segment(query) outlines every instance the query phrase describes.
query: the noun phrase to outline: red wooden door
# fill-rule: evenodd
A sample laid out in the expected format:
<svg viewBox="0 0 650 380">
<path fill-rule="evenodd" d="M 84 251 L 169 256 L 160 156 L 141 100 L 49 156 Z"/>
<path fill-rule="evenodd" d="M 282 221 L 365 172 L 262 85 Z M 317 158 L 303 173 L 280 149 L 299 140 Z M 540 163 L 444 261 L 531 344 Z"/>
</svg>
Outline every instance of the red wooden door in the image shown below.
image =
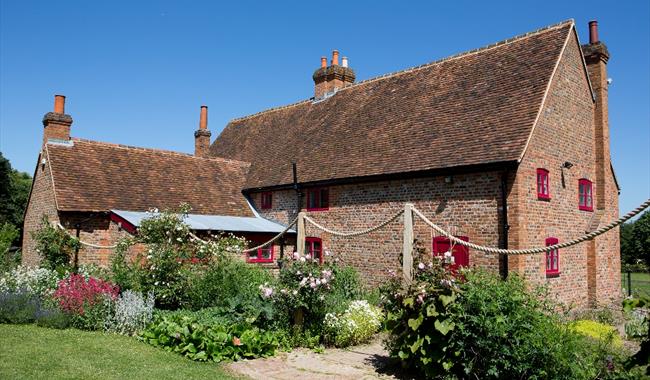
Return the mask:
<svg viewBox="0 0 650 380">
<path fill-rule="evenodd" d="M 452 251 L 452 255 L 454 258 L 454 264 L 450 265 L 451 270 L 456 270 L 461 267 L 469 267 L 469 252 L 468 248 L 464 246 L 459 244 L 454 244 Z M 451 243 L 450 240 L 443 236 L 439 236 L 433 238 L 433 246 L 432 251 L 435 256 L 444 255 L 444 253 L 450 250 Z M 464 241 L 469 241 L 468 237 L 464 236 L 459 236 L 458 238 Z"/>
</svg>

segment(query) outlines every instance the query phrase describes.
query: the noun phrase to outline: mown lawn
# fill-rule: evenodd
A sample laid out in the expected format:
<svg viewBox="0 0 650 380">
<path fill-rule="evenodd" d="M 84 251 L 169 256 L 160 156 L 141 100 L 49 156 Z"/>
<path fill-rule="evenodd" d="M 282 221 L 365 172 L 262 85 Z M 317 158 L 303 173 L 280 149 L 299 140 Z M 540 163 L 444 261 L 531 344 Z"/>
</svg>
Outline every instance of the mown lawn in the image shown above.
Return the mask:
<svg viewBox="0 0 650 380">
<path fill-rule="evenodd" d="M 650 296 L 650 273 L 642 273 L 636 272 L 631 274 L 631 284 L 632 294 L 637 296 L 642 295 Z M 622 272 L 621 277 L 622 287 L 624 288 L 627 296 L 627 289 L 628 285 L 627 272 Z"/>
<path fill-rule="evenodd" d="M 70 329 L 64 330 L 47 329 L 31 325 L 0 325 L 0 379 L 165 379 L 233 379 L 236 378 L 224 372 L 218 364 L 193 362 L 185 358 L 147 345 L 132 338 L 116 335 Z"/>
</svg>

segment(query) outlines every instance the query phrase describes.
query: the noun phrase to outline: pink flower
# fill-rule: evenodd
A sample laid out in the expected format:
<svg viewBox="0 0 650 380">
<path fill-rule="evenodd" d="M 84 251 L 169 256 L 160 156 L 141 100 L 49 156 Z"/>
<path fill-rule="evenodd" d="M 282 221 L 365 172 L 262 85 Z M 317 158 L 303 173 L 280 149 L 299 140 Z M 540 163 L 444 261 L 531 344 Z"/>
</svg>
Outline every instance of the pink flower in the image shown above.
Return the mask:
<svg viewBox="0 0 650 380">
<path fill-rule="evenodd" d="M 293 254 L 293 258 L 294 260 L 298 260 L 300 258 L 300 254 L 298 252 L 294 252 Z"/>
<path fill-rule="evenodd" d="M 232 341 L 233 345 L 237 346 L 241 346 L 241 340 L 237 337 L 233 337 Z"/>
</svg>

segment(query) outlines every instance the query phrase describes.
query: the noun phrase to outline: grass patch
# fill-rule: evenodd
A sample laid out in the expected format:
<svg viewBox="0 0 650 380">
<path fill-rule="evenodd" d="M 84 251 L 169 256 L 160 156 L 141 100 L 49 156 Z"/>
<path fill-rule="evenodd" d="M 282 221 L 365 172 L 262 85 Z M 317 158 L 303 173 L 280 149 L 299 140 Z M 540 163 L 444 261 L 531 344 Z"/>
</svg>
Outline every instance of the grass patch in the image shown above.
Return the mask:
<svg viewBox="0 0 650 380">
<path fill-rule="evenodd" d="M 633 272 L 631 275 L 631 283 L 632 295 L 637 297 L 643 295 L 650 297 L 650 273 L 637 272 Z M 626 289 L 625 290 L 625 295 L 627 295 L 628 282 L 627 273 L 623 272 L 621 275 L 622 288 Z"/>
<path fill-rule="evenodd" d="M 0 325 L 0 335 L 2 339 L 0 346 L 0 379 L 27 379 L 31 378 L 66 379 L 191 379 L 205 378 L 236 379 L 231 375 L 225 373 L 218 364 L 193 362 L 178 355 L 154 348 L 136 340 L 125 336 L 94 332 L 87 332 L 73 329 L 59 330 L 43 328 L 32 325 Z"/>
</svg>

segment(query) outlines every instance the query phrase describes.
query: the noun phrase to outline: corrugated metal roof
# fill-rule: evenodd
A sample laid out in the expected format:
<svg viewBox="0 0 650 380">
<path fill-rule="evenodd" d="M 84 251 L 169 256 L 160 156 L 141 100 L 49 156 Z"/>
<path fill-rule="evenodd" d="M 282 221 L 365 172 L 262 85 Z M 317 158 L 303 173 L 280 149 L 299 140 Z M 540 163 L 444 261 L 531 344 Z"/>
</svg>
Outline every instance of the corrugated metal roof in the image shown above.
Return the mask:
<svg viewBox="0 0 650 380">
<path fill-rule="evenodd" d="M 189 225 L 191 230 L 225 231 L 230 232 L 252 232 L 281 233 L 287 226 L 259 217 L 243 217 L 215 215 L 208 215 L 188 214 L 183 221 Z M 152 217 L 152 213 L 145 212 L 118 210 L 112 210 L 110 211 L 137 227 L 139 226 L 142 220 Z M 296 233 L 292 228 L 289 233 Z"/>
</svg>

